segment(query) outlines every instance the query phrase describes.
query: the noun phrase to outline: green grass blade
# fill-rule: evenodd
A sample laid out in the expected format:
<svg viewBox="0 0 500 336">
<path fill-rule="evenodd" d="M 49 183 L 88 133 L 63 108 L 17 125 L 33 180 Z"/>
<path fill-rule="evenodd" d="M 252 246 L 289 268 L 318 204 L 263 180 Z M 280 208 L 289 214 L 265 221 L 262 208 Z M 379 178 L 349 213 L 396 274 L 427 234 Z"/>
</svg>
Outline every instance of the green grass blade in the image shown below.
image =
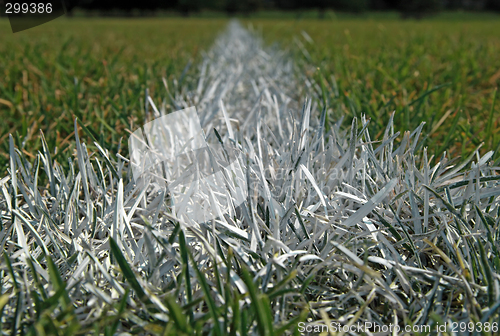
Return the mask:
<svg viewBox="0 0 500 336">
<path fill-rule="evenodd" d="M 213 330 L 215 335 L 220 336 L 222 335 L 222 331 L 221 331 L 218 319 L 219 317 L 215 303 L 212 297 L 212 293 L 203 273 L 199 270 L 196 262 L 194 258 L 188 250 L 187 253 L 191 260 L 192 266 L 195 271 L 201 287 L 204 294 L 208 308 L 213 320 Z"/>
<path fill-rule="evenodd" d="M 124 277 L 129 283 L 138 296 L 141 301 L 145 303 L 151 303 L 149 298 L 144 291 L 142 287 L 139 283 L 134 273 L 126 260 L 120 250 L 117 244 L 113 238 L 109 237 L 110 246 L 111 252 L 114 256 L 119 265 Z"/>
</svg>

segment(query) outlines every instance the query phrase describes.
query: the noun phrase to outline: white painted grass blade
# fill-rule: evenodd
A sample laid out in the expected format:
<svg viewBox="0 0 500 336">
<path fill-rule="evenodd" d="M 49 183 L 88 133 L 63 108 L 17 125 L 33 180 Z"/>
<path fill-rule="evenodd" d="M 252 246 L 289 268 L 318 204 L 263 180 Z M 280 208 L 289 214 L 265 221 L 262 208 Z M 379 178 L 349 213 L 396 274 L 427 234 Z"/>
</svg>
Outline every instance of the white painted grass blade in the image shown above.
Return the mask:
<svg viewBox="0 0 500 336">
<path fill-rule="evenodd" d="M 376 194 L 367 202 L 351 216 L 343 222 L 343 226 L 349 227 L 359 222 L 374 209 L 376 205 L 380 203 L 393 189 L 398 181 L 398 178 L 394 178 L 388 183 Z"/>
</svg>

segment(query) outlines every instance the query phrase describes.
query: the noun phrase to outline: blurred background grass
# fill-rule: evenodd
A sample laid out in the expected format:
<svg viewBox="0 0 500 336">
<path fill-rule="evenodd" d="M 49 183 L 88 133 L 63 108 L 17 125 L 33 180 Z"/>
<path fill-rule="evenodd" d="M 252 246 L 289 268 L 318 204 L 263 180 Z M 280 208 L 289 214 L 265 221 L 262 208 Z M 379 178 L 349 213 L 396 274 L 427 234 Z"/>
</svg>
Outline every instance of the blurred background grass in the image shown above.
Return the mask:
<svg viewBox="0 0 500 336">
<path fill-rule="evenodd" d="M 462 20 L 468 15 L 444 13 L 436 17 L 419 21 L 381 18 L 362 20 L 358 19 L 282 21 L 278 23 L 260 20 L 252 22 L 269 42 L 278 41 L 284 46 L 290 45 L 297 54 L 305 71 L 319 83 L 318 95 L 332 110 L 329 118 L 338 120 L 343 114 L 348 125 L 352 116 L 365 114 L 371 119 L 370 128 L 373 135 L 381 136 L 390 115 L 395 110 L 396 131 L 414 130 L 422 121 L 426 122 L 422 134 L 429 136 L 423 144 L 429 147 L 429 152 L 438 156 L 446 149 L 452 156 L 468 154 L 484 141 L 482 152 L 496 149 L 496 159 L 500 156 L 498 146 L 500 142 L 500 102 L 494 103 L 495 92 L 500 81 L 500 21 L 494 17 L 469 15 L 469 20 Z"/>
<path fill-rule="evenodd" d="M 500 128 L 500 103 L 494 104 L 495 90 L 500 82 L 500 21 L 490 14 L 444 13 L 421 21 L 403 20 L 389 13 L 385 16 L 367 13 L 357 17 L 327 13 L 324 20 L 298 19 L 269 12 L 241 20 L 258 28 L 267 43 L 278 42 L 282 47 L 292 49 L 303 71 L 318 83 L 317 97 L 330 108 L 329 120 L 334 121 L 344 115 L 348 125 L 352 116 L 366 113 L 372 120 L 369 126 L 372 134 L 380 137 L 392 111 L 396 111 L 395 124 L 398 131 L 412 130 L 425 120 L 423 134 L 428 136 L 423 143 L 436 156 L 446 149 L 452 156 L 468 154 L 484 140 L 483 152 L 496 149 L 495 157 L 499 158 Z M 73 116 L 79 117 L 101 143 L 112 152 L 118 150 L 121 136 L 126 147 L 127 128 L 131 129 L 144 121 L 144 92 L 147 87 L 158 106 L 168 96 L 161 78 L 166 77 L 171 90 L 175 92 L 175 81 L 195 74 L 195 67 L 185 68 L 190 62 L 196 65 L 201 56 L 200 51 L 209 48 L 217 34 L 225 28 L 228 19 L 220 18 L 143 18 L 139 19 L 63 18 L 17 34 L 12 34 L 6 20 L 0 21 L 0 117 L 0 172 L 6 172 L 8 159 L 8 134 L 12 132 L 26 156 L 31 157 L 41 148 L 38 129 L 43 130 L 49 146 L 58 161 L 63 163 L 72 155 L 74 147 Z"/>
<path fill-rule="evenodd" d="M 176 81 L 180 79 L 185 70 L 185 76 L 190 76 L 196 67 L 185 68 L 191 62 L 195 65 L 199 60 L 201 51 L 210 47 L 215 37 L 226 25 L 226 19 L 138 19 L 62 18 L 13 35 L 6 20 L 0 20 L 0 117 L 0 170 L 2 177 L 6 171 L 8 159 L 8 134 L 12 133 L 26 156 L 33 157 L 40 148 L 39 128 L 44 132 L 49 147 L 58 161 L 64 164 L 73 153 L 74 145 L 74 116 L 78 117 L 95 133 L 95 137 L 112 152 L 118 149 L 120 138 L 125 137 L 122 145 L 126 146 L 128 132 L 124 128 L 133 128 L 135 124 L 143 122 L 145 113 L 144 100 L 146 87 L 159 107 L 167 94 L 162 78 L 166 78 L 172 91 Z"/>
</svg>

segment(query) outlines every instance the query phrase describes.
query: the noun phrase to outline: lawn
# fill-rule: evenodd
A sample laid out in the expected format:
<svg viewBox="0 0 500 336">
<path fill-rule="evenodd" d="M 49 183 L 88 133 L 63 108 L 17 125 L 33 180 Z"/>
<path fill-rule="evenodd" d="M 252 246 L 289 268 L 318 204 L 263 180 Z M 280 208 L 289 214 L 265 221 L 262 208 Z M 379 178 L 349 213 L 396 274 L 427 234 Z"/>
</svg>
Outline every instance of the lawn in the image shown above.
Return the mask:
<svg viewBox="0 0 500 336">
<path fill-rule="evenodd" d="M 316 82 L 317 97 L 328 107 L 330 121 L 336 121 L 343 116 L 346 125 L 350 125 L 351 118 L 365 113 L 371 119 L 370 128 L 372 134 L 381 135 L 392 111 L 396 111 L 394 119 L 396 130 L 401 132 L 414 130 L 423 121 L 427 122 L 423 129 L 426 139 L 421 146 L 429 146 L 429 152 L 438 156 L 446 149 L 453 157 L 467 155 L 483 142 L 482 153 L 496 149 L 495 159 L 500 158 L 500 103 L 498 98 L 494 104 L 495 91 L 500 83 L 500 17 L 490 16 L 478 17 L 446 14 L 440 17 L 419 21 L 404 21 L 386 18 L 319 20 L 285 20 L 277 22 L 269 20 L 250 20 L 268 42 L 280 41 L 281 46 L 294 50 L 304 69 Z"/>
<path fill-rule="evenodd" d="M 340 323 L 349 326 L 362 322 L 413 326 L 476 322 L 488 336 L 498 333 L 500 302 L 500 218 L 498 161 L 499 154 L 500 102 L 494 102 L 500 78 L 500 23 L 490 16 L 460 22 L 448 16 L 418 22 L 379 17 L 343 18 L 328 16 L 326 20 L 245 18 L 269 45 L 277 42 L 278 49 L 261 49 L 260 41 L 236 23 L 214 44 L 215 37 L 226 28 L 228 20 L 203 18 L 95 19 L 61 19 L 32 30 L 12 35 L 5 21 L 0 22 L 0 116 L 0 210 L 0 331 L 33 335 L 112 335 L 116 334 L 187 335 L 298 335 L 300 322 Z M 217 162 L 228 177 L 224 183 L 209 182 L 210 202 L 189 204 L 189 196 L 176 204 L 173 190 L 165 190 L 155 179 L 133 179 L 128 156 L 128 130 L 135 131 L 154 116 L 145 102 L 147 89 L 156 104 L 167 112 L 197 103 L 208 126 L 207 140 L 221 145 L 221 152 L 210 151 L 210 163 Z M 195 223 L 186 221 L 189 206 L 214 216 Z M 175 188 L 196 164 L 182 167 L 174 154 L 179 179 L 168 176 Z M 161 149 L 185 149 L 187 145 L 177 138 Z M 291 67 L 282 49 L 288 50 L 299 67 Z M 231 174 L 233 163 L 245 168 L 245 174 Z M 201 70 L 202 52 L 213 46 Z M 447 150 L 451 159 L 431 159 Z M 177 193 L 192 196 L 194 185 Z M 75 134 L 74 116 L 80 118 L 79 134 Z M 302 110 L 306 91 L 313 99 Z M 425 121 L 427 125 L 412 134 L 408 133 Z M 237 154 L 234 162 L 227 162 L 232 152 Z M 484 141 L 483 149 L 469 156 Z M 220 104 L 221 96 L 230 116 Z M 366 124 L 363 112 L 372 120 Z"/>
<path fill-rule="evenodd" d="M 418 22 L 371 16 L 367 19 L 283 20 L 255 19 L 249 20 L 269 43 L 277 42 L 295 52 L 304 72 L 316 80 L 316 96 L 329 110 L 328 116 L 331 123 L 343 116 L 348 125 L 352 116 L 364 113 L 372 120 L 369 128 L 373 134 L 381 135 L 392 111 L 396 111 L 395 126 L 398 131 L 414 130 L 423 120 L 426 139 L 422 144 L 438 157 L 445 149 L 454 156 L 468 154 L 485 141 L 481 152 L 496 149 L 495 159 L 500 157 L 498 146 L 500 139 L 500 103 L 494 104 L 495 90 L 500 82 L 500 22 L 494 16 L 476 17 L 464 21 L 462 16 L 444 15 L 442 21 L 435 18 Z M 166 78 L 172 90 L 176 90 L 174 80 L 183 81 L 183 70 L 188 77 L 196 71 L 188 65 L 199 61 L 199 51 L 207 48 L 226 23 L 225 19 L 112 19 L 63 19 L 17 34 L 11 34 L 6 20 L 0 22 L 2 41 L 0 48 L 0 112 L 4 119 L 0 127 L 0 171 L 5 173 L 8 160 L 6 138 L 11 132 L 30 158 L 40 147 L 38 129 L 45 131 L 49 147 L 57 151 L 56 157 L 64 163 L 73 150 L 73 116 L 80 118 L 111 151 L 118 150 L 120 136 L 125 128 L 131 129 L 144 119 L 144 93 L 147 88 L 156 102 L 162 102 L 167 95 L 162 79 Z"/>
<path fill-rule="evenodd" d="M 186 69 L 184 79 L 192 74 L 195 67 L 185 68 L 189 63 L 196 64 L 200 58 L 200 51 L 209 47 L 217 34 L 225 27 L 227 20 L 207 19 L 184 20 L 172 18 L 167 20 L 79 19 L 70 20 L 62 18 L 36 28 L 12 34 L 6 20 L 0 21 L 0 113 L 2 120 L 0 127 L 0 173 L 4 175 L 8 158 L 8 134 L 12 133 L 25 154 L 32 159 L 41 146 L 39 128 L 45 133 L 45 137 L 57 160 L 64 163 L 73 155 L 74 145 L 73 121 L 75 116 L 82 120 L 102 143 L 113 153 L 118 149 L 119 141 L 127 128 L 132 129 L 144 120 L 145 112 L 144 98 L 146 88 L 159 106 L 167 94 L 162 78 L 166 78 L 172 92 L 176 92 L 176 83 L 180 82 Z"/>
</svg>

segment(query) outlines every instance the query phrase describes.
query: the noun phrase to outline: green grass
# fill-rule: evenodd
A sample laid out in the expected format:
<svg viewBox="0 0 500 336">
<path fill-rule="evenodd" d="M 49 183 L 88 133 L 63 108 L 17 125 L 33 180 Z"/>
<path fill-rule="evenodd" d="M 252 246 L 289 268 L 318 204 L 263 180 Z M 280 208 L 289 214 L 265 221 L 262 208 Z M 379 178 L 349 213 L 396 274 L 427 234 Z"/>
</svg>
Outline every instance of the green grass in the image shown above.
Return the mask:
<svg viewBox="0 0 500 336">
<path fill-rule="evenodd" d="M 371 119 L 370 132 L 380 135 L 392 111 L 396 110 L 395 125 L 398 131 L 412 130 L 425 120 L 423 133 L 429 135 L 424 144 L 434 155 L 447 149 L 453 155 L 466 155 L 484 141 L 483 150 L 496 149 L 500 139 L 500 105 L 493 106 L 494 91 L 500 82 L 500 22 L 491 14 L 445 13 L 420 22 L 396 20 L 398 15 L 370 13 L 355 18 L 329 12 L 326 20 L 284 20 L 250 19 L 254 26 L 261 28 L 268 43 L 279 41 L 282 46 L 291 45 L 301 59 L 303 68 L 319 84 L 317 88 L 318 98 L 325 101 L 330 110 L 329 119 L 336 120 L 344 115 L 348 124 L 351 116 L 366 113 Z M 9 133 L 18 134 L 18 143 L 29 157 L 41 148 L 38 129 L 44 130 L 50 148 L 57 148 L 56 158 L 64 163 L 73 153 L 73 117 L 77 116 L 95 133 L 94 137 L 111 150 L 118 149 L 121 136 L 144 119 L 144 92 L 147 87 L 157 103 L 167 95 L 161 79 L 165 76 L 173 88 L 173 79 L 179 78 L 191 59 L 195 64 L 201 50 L 207 48 L 228 20 L 222 19 L 107 19 L 79 19 L 61 19 L 18 34 L 11 34 L 7 21 L 0 21 L 2 40 L 0 48 L 0 113 L 4 119 L 0 127 L 0 172 L 5 172 L 8 160 L 6 138 Z M 302 31 L 310 34 L 313 44 L 302 37 Z M 264 12 L 256 16 L 263 18 L 274 13 Z M 303 47 L 294 42 L 294 37 L 298 37 Z M 284 18 L 296 15 L 290 12 Z"/>
<path fill-rule="evenodd" d="M 447 14 L 421 21 L 404 21 L 387 18 L 362 20 L 357 19 L 280 21 L 250 20 L 268 42 L 279 41 L 282 47 L 289 46 L 296 52 L 304 70 L 315 80 L 317 96 L 329 109 L 328 117 L 333 122 L 345 115 L 345 126 L 349 125 L 353 116 L 365 113 L 371 120 L 370 131 L 380 137 L 391 113 L 396 110 L 395 121 L 396 130 L 402 132 L 415 129 L 423 121 L 427 122 L 422 133 L 427 136 L 423 146 L 429 146 L 429 152 L 438 156 L 443 150 L 448 150 L 452 156 L 469 154 L 483 141 L 482 153 L 497 149 L 495 159 L 500 156 L 498 146 L 500 139 L 500 108 L 499 99 L 494 103 L 495 90 L 500 83 L 500 21 L 494 16 L 484 15 L 482 21 L 479 16 L 470 15 L 470 20 L 465 20 L 465 13 Z M 310 42 L 302 34 L 303 30 L 312 38 Z"/>
<path fill-rule="evenodd" d="M 394 310 L 394 298 L 411 308 L 403 323 L 444 323 L 441 315 L 459 319 L 465 309 L 473 322 L 498 321 L 500 209 L 498 202 L 498 169 L 483 160 L 480 169 L 463 172 L 471 159 L 453 168 L 443 161 L 430 165 L 424 150 L 423 165 L 416 167 L 412 145 L 419 135 L 407 139 L 401 147 L 393 146 L 401 141 L 386 140 L 377 155 L 368 141 L 381 137 L 390 111 L 396 109 L 396 130 L 414 129 L 422 120 L 429 122 L 422 132 L 424 136 L 436 128 L 425 142 L 431 155 L 449 147 L 453 154 L 465 153 L 482 140 L 489 150 L 498 143 L 499 109 L 494 97 L 499 78 L 499 37 L 494 33 L 497 22 L 416 22 L 347 20 L 339 21 L 255 21 L 269 41 L 280 41 L 284 47 L 297 35 L 304 47 L 294 44 L 300 65 L 317 84 L 317 100 L 328 107 L 329 122 L 366 112 L 373 121 L 359 132 L 355 121 L 350 132 L 330 127 L 338 151 L 311 155 L 313 146 L 306 146 L 305 163 L 259 157 L 266 168 L 279 163 L 285 171 L 311 170 L 312 178 L 292 180 L 298 190 L 308 190 L 280 217 L 271 218 L 265 198 L 245 206 L 261 225 L 263 236 L 276 224 L 285 236 L 328 253 L 328 258 L 315 268 L 295 255 L 285 268 L 273 266 L 272 251 L 248 252 L 243 238 L 231 237 L 237 249 L 230 248 L 219 225 L 205 230 L 215 240 L 208 242 L 195 229 L 182 230 L 166 209 L 161 211 L 161 231 L 156 202 L 140 203 L 139 186 L 124 183 L 124 164 L 111 156 L 89 154 L 84 146 L 74 147 L 73 116 L 81 117 L 88 130 L 111 154 L 117 149 L 126 128 L 134 129 L 144 121 L 144 90 L 148 87 L 156 102 L 167 96 L 161 78 L 166 77 L 174 95 L 174 79 L 182 77 L 183 68 L 191 57 L 196 65 L 200 48 L 206 49 L 226 22 L 206 20 L 81 20 L 58 21 L 25 33 L 11 36 L 4 21 L 0 49 L 1 146 L 2 165 L 10 158 L 10 173 L 0 180 L 0 238 L 1 251 L 0 330 L 15 334 L 19 328 L 27 335 L 113 335 L 121 331 L 157 335 L 246 335 L 255 331 L 263 335 L 289 334 L 308 316 L 353 316 L 352 323 L 365 313 L 386 319 Z M 352 226 L 349 238 L 339 238 L 328 222 L 324 237 L 314 234 L 324 224 L 307 209 L 317 200 L 310 196 L 311 185 L 325 183 L 321 165 L 347 154 L 353 155 L 340 186 L 345 187 L 333 202 L 342 210 L 333 209 L 336 227 L 355 221 L 347 191 L 366 187 L 368 202 L 358 208 L 385 237 L 377 243 L 369 238 L 372 229 Z M 124 226 L 121 209 L 133 220 L 136 239 L 106 240 L 117 225 Z M 396 275 L 390 258 L 381 258 L 384 246 L 389 246 L 407 261 Z M 271 152 L 301 157 L 296 145 L 303 136 L 295 132 L 290 142 Z M 361 160 L 372 178 L 356 186 L 350 173 Z M 89 264 L 85 290 L 69 275 L 81 266 L 87 272 L 86 259 Z M 158 285 L 155 273 L 163 265 L 172 271 L 172 281 Z M 247 266 L 247 260 L 261 270 L 269 266 L 270 287 Z M 138 268 L 129 254 L 147 259 L 147 268 Z M 304 233 L 287 230 L 288 220 L 301 226 Z M 382 169 L 392 187 L 387 189 L 377 175 Z M 43 129 L 48 143 L 42 147 L 37 128 Z M 239 280 L 248 290 L 242 295 L 234 284 Z M 73 159 L 66 171 L 59 167 L 68 157 Z M 309 43 L 300 33 L 306 30 L 315 42 Z M 23 155 L 30 157 L 41 151 L 31 166 Z M 17 132 L 19 136 L 16 145 L 7 134 Z M 130 240 L 137 239 L 141 247 L 129 248 Z M 187 83 L 196 83 L 189 70 Z M 247 226 L 242 217 L 233 219 Z M 373 211 L 375 202 L 382 208 Z"/>
<path fill-rule="evenodd" d="M 41 147 L 39 128 L 44 132 L 49 148 L 56 150 L 55 158 L 64 164 L 73 154 L 74 147 L 73 118 L 79 117 L 104 147 L 115 153 L 120 143 L 120 138 L 127 134 L 126 129 L 132 129 L 143 122 L 145 113 L 144 101 L 145 89 L 149 89 L 156 102 L 162 102 L 167 95 L 162 78 L 167 78 L 171 91 L 175 92 L 174 79 L 179 80 L 190 59 L 195 65 L 199 59 L 199 52 L 209 47 L 219 31 L 225 27 L 227 20 L 183 19 L 139 19 L 135 20 L 111 19 L 79 19 L 69 20 L 64 18 L 23 32 L 12 34 L 6 20 L 0 20 L 0 114 L 2 118 L 0 125 L 0 176 L 5 175 L 8 158 L 8 134 L 12 133 L 25 154 L 32 158 Z M 193 66 L 185 75 L 190 76 Z"/>
</svg>

